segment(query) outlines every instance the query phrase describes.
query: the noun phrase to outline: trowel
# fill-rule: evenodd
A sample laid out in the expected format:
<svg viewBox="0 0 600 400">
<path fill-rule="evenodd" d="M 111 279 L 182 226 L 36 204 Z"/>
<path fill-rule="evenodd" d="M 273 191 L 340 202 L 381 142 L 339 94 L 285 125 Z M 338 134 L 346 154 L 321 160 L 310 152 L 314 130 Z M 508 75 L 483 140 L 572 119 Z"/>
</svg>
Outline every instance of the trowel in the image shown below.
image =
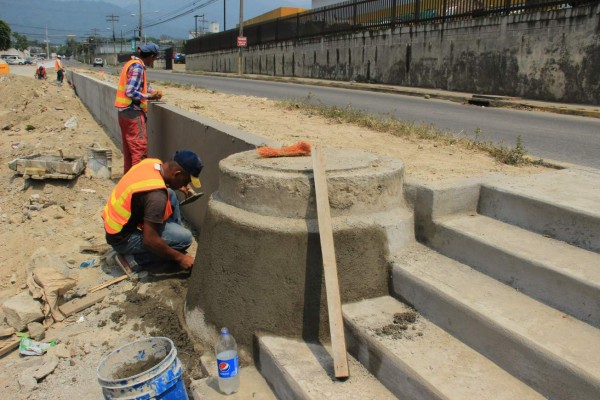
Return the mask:
<svg viewBox="0 0 600 400">
<path fill-rule="evenodd" d="M 190 190 L 187 192 L 192 194 L 188 196 L 185 199 L 180 202 L 180 206 L 181 206 L 192 203 L 204 195 L 204 194 L 205 193 L 201 192 L 196 193 Z"/>
</svg>

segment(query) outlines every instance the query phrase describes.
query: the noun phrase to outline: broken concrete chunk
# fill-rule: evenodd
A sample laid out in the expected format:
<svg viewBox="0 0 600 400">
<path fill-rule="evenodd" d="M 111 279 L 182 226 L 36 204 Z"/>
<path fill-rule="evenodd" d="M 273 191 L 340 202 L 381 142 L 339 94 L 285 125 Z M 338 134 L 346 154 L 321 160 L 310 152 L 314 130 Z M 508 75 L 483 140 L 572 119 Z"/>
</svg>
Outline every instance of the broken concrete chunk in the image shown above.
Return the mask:
<svg viewBox="0 0 600 400">
<path fill-rule="evenodd" d="M 24 371 L 29 373 L 32 377 L 38 381 L 42 380 L 44 378 L 53 372 L 57 366 L 59 361 L 57 356 L 53 355 L 48 355 L 43 358 L 43 361 L 41 365 L 29 368 Z"/>
<path fill-rule="evenodd" d="M 32 322 L 27 325 L 27 329 L 29 334 L 29 337 L 34 340 L 39 341 L 43 340 L 45 336 L 45 330 L 44 326 L 40 323 L 36 322 Z"/>
<path fill-rule="evenodd" d="M 71 355 L 70 351 L 64 343 L 61 343 L 53 347 L 51 347 L 47 350 L 47 354 L 56 356 L 60 359 L 70 359 Z"/>
<path fill-rule="evenodd" d="M 28 272 L 32 272 L 35 268 L 39 266 L 43 266 L 52 267 L 59 271 L 68 276 L 69 273 L 68 268 L 61 258 L 56 255 L 51 253 L 44 247 L 40 247 L 34 252 L 30 258 L 27 269 Z"/>
<path fill-rule="evenodd" d="M 15 329 L 11 327 L 0 327 L 0 338 L 11 336 L 15 333 Z"/>
<path fill-rule="evenodd" d="M 18 331 L 24 330 L 29 323 L 42 320 L 44 317 L 42 310 L 41 304 L 30 296 L 28 292 L 23 292 L 4 302 L 3 307 L 9 325 Z"/>
<path fill-rule="evenodd" d="M 73 129 L 73 128 L 77 127 L 78 123 L 77 117 L 73 116 L 66 121 L 64 125 L 65 128 L 69 128 Z"/>
<path fill-rule="evenodd" d="M 21 391 L 25 392 L 29 392 L 34 390 L 36 388 L 37 384 L 37 380 L 32 376 L 28 373 L 28 370 L 24 370 L 26 371 L 21 372 L 18 377 L 18 383 Z"/>
</svg>

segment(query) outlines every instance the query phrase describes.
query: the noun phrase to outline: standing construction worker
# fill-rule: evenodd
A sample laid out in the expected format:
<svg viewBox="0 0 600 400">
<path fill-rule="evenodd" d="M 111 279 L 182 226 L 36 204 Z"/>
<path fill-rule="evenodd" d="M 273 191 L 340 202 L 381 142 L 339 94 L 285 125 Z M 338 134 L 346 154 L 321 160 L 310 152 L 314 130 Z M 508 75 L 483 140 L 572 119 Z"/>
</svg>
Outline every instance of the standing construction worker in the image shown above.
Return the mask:
<svg viewBox="0 0 600 400">
<path fill-rule="evenodd" d="M 162 162 L 158 159 L 148 158 L 133 166 L 121 179 L 113 190 L 105 206 L 102 214 L 107 243 L 117 252 L 116 261 L 128 275 L 142 267 L 161 261 L 174 262 L 186 270 L 192 269 L 194 258 L 183 253 L 192 243 L 192 233 L 182 226 L 178 200 L 174 190 L 186 191 L 189 184 L 200 188 L 199 176 L 203 166 L 202 162 L 195 152 L 186 150 L 176 151 L 171 161 Z"/>
<path fill-rule="evenodd" d="M 122 135 L 124 163 L 124 175 L 134 165 L 146 158 L 148 154 L 146 127 L 148 100 L 158 100 L 163 95 L 158 91 L 154 90 L 148 83 L 146 75 L 146 66 L 152 66 L 159 54 L 159 46 L 151 42 L 140 46 L 138 51 L 139 57 L 132 57 L 122 68 L 118 84 L 115 105 L 118 110 L 118 120 Z"/>
<path fill-rule="evenodd" d="M 54 68 L 57 74 L 57 76 L 56 80 L 58 85 L 62 85 L 64 78 L 64 68 L 61 57 L 60 55 L 56 55 L 55 63 Z"/>
</svg>

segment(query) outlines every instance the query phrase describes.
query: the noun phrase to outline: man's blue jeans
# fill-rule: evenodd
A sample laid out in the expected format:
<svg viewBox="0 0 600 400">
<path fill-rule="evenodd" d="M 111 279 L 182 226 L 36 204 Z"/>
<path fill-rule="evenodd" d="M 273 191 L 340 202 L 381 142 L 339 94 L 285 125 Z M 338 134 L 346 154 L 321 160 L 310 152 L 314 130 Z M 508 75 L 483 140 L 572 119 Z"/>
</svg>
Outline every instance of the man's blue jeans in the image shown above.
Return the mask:
<svg viewBox="0 0 600 400">
<path fill-rule="evenodd" d="M 171 217 L 160 227 L 159 234 L 168 246 L 178 251 L 184 251 L 192 245 L 192 235 L 190 231 L 181 225 L 181 216 L 179 202 L 173 190 L 168 189 L 173 213 Z M 126 241 L 112 248 L 118 253 L 125 255 L 133 255 L 136 262 L 141 266 L 164 261 L 161 257 L 157 256 L 144 246 L 142 231 L 138 230 L 128 236 Z"/>
</svg>

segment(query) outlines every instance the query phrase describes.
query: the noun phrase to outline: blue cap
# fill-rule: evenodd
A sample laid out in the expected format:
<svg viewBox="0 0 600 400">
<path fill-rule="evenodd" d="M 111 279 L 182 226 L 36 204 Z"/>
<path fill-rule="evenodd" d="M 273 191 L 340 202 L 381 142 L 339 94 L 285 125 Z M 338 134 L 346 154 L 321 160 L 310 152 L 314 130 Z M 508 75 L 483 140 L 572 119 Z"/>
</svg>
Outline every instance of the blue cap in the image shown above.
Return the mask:
<svg viewBox="0 0 600 400">
<path fill-rule="evenodd" d="M 199 178 L 199 176 L 203 167 L 203 163 L 196 153 L 186 150 L 179 150 L 181 151 L 176 151 L 172 159 L 179 164 L 184 171 L 190 174 L 191 178 L 191 182 L 194 187 L 198 188 L 202 187 Z"/>
<path fill-rule="evenodd" d="M 152 42 L 148 42 L 140 46 L 139 47 L 140 51 L 144 53 L 153 53 L 157 55 L 159 54 L 159 46 Z"/>
</svg>

